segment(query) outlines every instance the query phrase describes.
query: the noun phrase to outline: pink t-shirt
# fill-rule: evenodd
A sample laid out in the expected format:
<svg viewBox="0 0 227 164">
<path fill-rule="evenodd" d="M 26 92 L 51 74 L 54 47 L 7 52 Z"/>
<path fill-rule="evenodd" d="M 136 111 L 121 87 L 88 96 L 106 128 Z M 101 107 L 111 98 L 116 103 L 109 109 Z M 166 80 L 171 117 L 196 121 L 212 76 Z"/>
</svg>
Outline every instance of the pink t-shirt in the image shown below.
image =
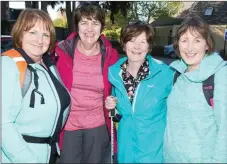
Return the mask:
<svg viewBox="0 0 227 164">
<path fill-rule="evenodd" d="M 87 56 L 81 53 L 76 49 L 74 57 L 73 74 L 73 80 L 71 92 L 71 100 L 72 104 L 70 113 L 64 130 L 74 130 L 94 128 L 105 124 L 105 121 L 103 107 L 104 102 L 103 101 L 103 93 L 104 89 L 103 78 L 101 68 L 101 53 L 94 56 Z"/>
</svg>

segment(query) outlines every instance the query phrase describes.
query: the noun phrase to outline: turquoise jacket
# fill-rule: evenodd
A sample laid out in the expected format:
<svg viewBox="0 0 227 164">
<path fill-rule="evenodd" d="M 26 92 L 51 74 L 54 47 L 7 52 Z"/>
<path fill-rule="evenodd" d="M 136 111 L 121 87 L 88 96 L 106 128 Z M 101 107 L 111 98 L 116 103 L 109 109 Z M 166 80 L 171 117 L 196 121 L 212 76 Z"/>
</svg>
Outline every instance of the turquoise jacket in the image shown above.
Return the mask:
<svg viewBox="0 0 227 164">
<path fill-rule="evenodd" d="M 22 95 L 19 78 L 20 73 L 16 64 L 10 57 L 6 56 L 2 56 L 1 58 L 2 76 L 1 81 L 2 87 L 2 113 L 1 129 L 2 137 L 1 144 L 2 142 L 1 149 L 2 163 L 48 163 L 50 156 L 50 148 L 51 148 L 49 144 L 42 144 L 28 143 L 23 139 L 22 134 L 31 136 L 40 137 L 47 137 L 52 136 L 55 130 L 60 111 L 60 101 L 58 95 L 51 79 L 49 75 L 45 69 L 40 65 L 36 63 L 30 64 L 29 65 L 36 69 L 39 77 L 39 90 L 44 96 L 45 100 L 45 104 L 40 104 L 40 95 L 37 94 L 35 95 L 36 99 L 34 108 L 29 107 L 31 92 L 35 87 L 33 82 L 34 78 L 32 73 L 32 81 L 30 86 L 24 98 L 22 98 Z M 64 111 L 62 125 L 64 125 L 69 111 L 69 106 Z M 58 79 L 57 73 L 52 65 L 50 69 Z M 57 147 L 59 152 L 58 145 Z"/>
<path fill-rule="evenodd" d="M 171 163 L 227 163 L 227 67 L 226 62 L 217 54 L 215 53 L 209 56 L 205 56 L 200 65 L 198 70 L 184 73 L 187 67 L 185 63 L 181 60 L 173 62 L 171 66 L 181 73 L 173 87 L 167 101 L 167 125 L 164 140 L 164 162 Z M 202 82 L 213 74 L 215 74 L 214 79 L 214 109 L 210 106 L 208 104 L 205 98 L 202 87 Z"/>
<path fill-rule="evenodd" d="M 166 101 L 171 89 L 173 76 L 173 71 L 164 63 L 153 58 L 149 54 L 145 57 L 148 59 L 149 63 L 150 72 L 148 76 L 138 84 L 135 92 L 135 96 L 132 105 L 130 102 L 124 85 L 121 76 L 122 69 L 121 71 L 120 65 L 125 61 L 126 61 L 127 57 L 122 58 L 115 64 L 109 68 L 109 80 L 113 86 L 113 95 L 117 96 L 118 101 L 117 106 L 117 111 L 123 116 L 119 123 L 118 128 L 117 141 L 118 139 L 118 162 L 121 163 L 159 163 L 163 161 L 162 153 L 163 139 L 164 135 L 164 131 L 166 124 Z"/>
</svg>

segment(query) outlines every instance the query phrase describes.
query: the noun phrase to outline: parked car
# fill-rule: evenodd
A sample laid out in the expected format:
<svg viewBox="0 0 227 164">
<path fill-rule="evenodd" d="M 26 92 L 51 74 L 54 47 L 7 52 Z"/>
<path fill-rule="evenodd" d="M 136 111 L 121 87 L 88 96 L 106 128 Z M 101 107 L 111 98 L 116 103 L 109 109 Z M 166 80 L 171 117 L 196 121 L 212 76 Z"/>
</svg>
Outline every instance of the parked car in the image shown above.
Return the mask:
<svg viewBox="0 0 227 164">
<path fill-rule="evenodd" d="M 6 51 L 12 48 L 12 37 L 8 35 L 2 35 L 1 38 L 1 51 L 0 52 L 1 54 Z"/>
<path fill-rule="evenodd" d="M 169 45 L 165 45 L 164 48 L 164 55 L 165 57 L 169 57 L 173 59 L 177 59 L 178 57 L 175 52 L 173 46 L 173 44 Z"/>
</svg>

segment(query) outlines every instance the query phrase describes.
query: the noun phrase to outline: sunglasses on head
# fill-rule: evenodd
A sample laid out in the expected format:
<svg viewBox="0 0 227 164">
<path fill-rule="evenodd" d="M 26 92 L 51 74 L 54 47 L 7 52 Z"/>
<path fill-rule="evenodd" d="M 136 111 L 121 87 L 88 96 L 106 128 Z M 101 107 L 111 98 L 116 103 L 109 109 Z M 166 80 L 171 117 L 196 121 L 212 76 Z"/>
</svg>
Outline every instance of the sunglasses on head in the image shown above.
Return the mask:
<svg viewBox="0 0 227 164">
<path fill-rule="evenodd" d="M 98 7 L 101 8 L 98 1 L 82 1 L 78 3 L 80 4 L 76 7 L 79 9 L 80 8 L 86 7 L 90 5 L 93 5 Z"/>
<path fill-rule="evenodd" d="M 130 21 L 129 20 L 128 25 L 139 25 L 148 24 L 146 22 L 138 20 L 132 20 L 134 21 Z"/>
</svg>

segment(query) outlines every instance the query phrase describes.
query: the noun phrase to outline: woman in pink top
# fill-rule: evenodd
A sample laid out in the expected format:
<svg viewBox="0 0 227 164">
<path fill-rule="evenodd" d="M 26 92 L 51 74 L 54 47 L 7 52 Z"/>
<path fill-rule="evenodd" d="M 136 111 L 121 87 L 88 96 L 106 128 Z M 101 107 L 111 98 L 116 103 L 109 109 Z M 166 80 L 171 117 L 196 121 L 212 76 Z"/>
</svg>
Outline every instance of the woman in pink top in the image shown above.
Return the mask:
<svg viewBox="0 0 227 164">
<path fill-rule="evenodd" d="M 105 16 L 104 12 L 97 3 L 91 2 L 80 2 L 80 3 L 75 12 L 75 22 L 76 32 L 73 32 L 66 40 L 59 42 L 55 50 L 57 58 L 57 67 L 64 83 L 70 92 L 72 103 L 71 110 L 66 124 L 64 130 L 64 138 L 62 134 L 60 141 L 60 146 L 63 137 L 63 142 L 60 163 L 107 163 L 106 158 L 110 152 L 110 138 L 108 132 L 110 132 L 110 119 L 108 116 L 108 112 L 104 107 L 104 101 L 111 91 L 111 86 L 108 80 L 108 67 L 114 64 L 118 59 L 118 54 L 116 50 L 112 48 L 111 44 L 109 42 L 101 33 L 105 24 Z M 116 141 L 115 143 L 115 154 L 116 152 Z"/>
</svg>

